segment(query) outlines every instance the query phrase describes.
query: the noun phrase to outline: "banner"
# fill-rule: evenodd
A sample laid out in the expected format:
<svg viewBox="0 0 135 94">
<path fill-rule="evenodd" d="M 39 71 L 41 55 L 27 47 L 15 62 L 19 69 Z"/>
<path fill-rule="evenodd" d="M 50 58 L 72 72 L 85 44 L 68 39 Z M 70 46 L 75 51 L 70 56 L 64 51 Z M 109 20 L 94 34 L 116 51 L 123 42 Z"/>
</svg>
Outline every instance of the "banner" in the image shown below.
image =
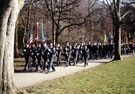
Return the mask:
<svg viewBox="0 0 135 94">
<path fill-rule="evenodd" d="M 43 24 L 42 22 L 41 33 L 41 40 L 44 41 L 45 41 L 44 32 L 43 28 Z"/>
</svg>

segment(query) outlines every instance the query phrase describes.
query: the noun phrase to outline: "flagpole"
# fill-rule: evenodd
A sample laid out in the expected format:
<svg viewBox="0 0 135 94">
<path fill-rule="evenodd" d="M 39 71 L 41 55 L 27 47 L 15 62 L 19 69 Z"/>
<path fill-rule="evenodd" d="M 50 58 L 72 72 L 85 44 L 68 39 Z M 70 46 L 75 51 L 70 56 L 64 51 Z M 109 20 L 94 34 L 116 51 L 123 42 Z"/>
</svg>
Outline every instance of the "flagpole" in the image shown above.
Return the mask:
<svg viewBox="0 0 135 94">
<path fill-rule="evenodd" d="M 37 26 L 36 37 L 37 42 L 38 40 L 38 27 L 39 23 L 37 21 Z"/>
<path fill-rule="evenodd" d="M 32 32 L 33 34 L 32 30 L 33 28 L 31 24 L 31 30 L 30 34 L 29 45 L 30 43 L 30 46 L 33 41 L 33 37 Z"/>
<path fill-rule="evenodd" d="M 43 43 L 45 40 L 43 27 L 43 22 L 41 22 L 41 39 Z"/>
</svg>

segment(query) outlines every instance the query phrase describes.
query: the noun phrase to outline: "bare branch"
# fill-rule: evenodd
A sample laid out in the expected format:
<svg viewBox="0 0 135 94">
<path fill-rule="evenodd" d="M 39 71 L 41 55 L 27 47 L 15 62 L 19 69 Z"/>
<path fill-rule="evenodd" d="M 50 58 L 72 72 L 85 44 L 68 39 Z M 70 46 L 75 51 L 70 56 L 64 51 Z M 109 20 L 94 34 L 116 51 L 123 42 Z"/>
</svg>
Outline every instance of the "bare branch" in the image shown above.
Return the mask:
<svg viewBox="0 0 135 94">
<path fill-rule="evenodd" d="M 129 14 L 130 11 L 127 11 L 121 18 L 121 20 L 128 14 Z"/>
</svg>

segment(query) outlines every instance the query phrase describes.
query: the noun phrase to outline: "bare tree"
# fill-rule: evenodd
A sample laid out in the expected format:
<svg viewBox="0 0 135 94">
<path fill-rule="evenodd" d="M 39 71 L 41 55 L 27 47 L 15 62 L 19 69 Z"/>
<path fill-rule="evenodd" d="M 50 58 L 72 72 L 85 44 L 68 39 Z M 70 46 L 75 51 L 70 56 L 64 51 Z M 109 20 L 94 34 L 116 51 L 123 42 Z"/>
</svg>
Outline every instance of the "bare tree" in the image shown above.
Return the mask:
<svg viewBox="0 0 135 94">
<path fill-rule="evenodd" d="M 96 1 L 97 0 L 90 0 L 94 2 L 89 2 L 88 8 L 89 6 L 89 12 L 87 13 L 88 12 L 82 13 L 81 9 L 80 11 L 79 9 L 80 5 L 81 1 L 80 3 L 81 0 L 53 0 L 55 1 L 51 0 L 51 2 L 50 2 L 47 0 L 45 0 L 45 3 L 47 7 L 49 13 L 51 17 L 52 23 L 52 36 L 54 44 L 58 42 L 58 39 L 61 34 L 65 29 L 75 26 L 80 26 L 84 24 L 88 19 L 87 19 L 90 15 L 90 13 L 94 13 L 92 11 L 94 10 L 91 10 L 94 5 L 95 5 Z"/>
<path fill-rule="evenodd" d="M 121 58 L 121 29 L 122 19 L 127 15 L 129 11 L 128 11 L 121 16 L 121 12 L 122 0 L 104 0 L 99 2 L 102 2 L 106 7 L 107 8 L 109 9 L 113 24 L 114 37 L 115 51 L 114 56 L 114 60 L 120 60 Z"/>
<path fill-rule="evenodd" d="M 23 42 L 24 47 L 26 43 L 27 43 L 28 39 L 28 33 L 30 29 L 30 22 L 32 14 L 32 12 L 31 14 L 33 4 L 35 4 L 36 0 L 27 0 L 24 2 L 24 6 L 19 15 L 21 15 L 19 17 L 21 18 L 22 24 L 24 28 L 24 31 Z"/>
<path fill-rule="evenodd" d="M 15 28 L 16 20 L 18 16 L 18 14 L 23 5 L 24 0 L 0 0 L 0 94 L 16 94 L 16 88 L 14 82 L 14 68 L 13 59 L 14 57 L 13 58 L 14 48 L 14 38 Z"/>
<path fill-rule="evenodd" d="M 135 14 L 134 16 L 135 12 L 135 5 L 134 7 L 135 3 L 131 3 L 134 1 L 130 0 L 126 0 L 124 3 L 123 1 L 122 12 L 123 13 L 127 12 L 125 11 L 130 11 L 126 17 L 122 20 L 122 28 L 123 26 L 122 31 L 124 31 L 127 36 L 129 39 L 128 38 L 129 42 L 133 41 L 135 40 L 133 40 L 135 36 L 135 31 L 134 33 L 135 29 L 134 26 L 135 28 Z M 131 38 L 129 38 L 129 34 L 131 34 Z"/>
</svg>

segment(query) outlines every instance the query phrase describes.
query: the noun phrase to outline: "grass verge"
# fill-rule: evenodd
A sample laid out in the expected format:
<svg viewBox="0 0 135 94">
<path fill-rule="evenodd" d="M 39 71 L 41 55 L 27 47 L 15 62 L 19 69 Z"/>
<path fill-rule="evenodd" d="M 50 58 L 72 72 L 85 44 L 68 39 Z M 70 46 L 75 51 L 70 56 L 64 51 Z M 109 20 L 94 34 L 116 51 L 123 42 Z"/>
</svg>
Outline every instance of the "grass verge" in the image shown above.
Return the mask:
<svg viewBox="0 0 135 94">
<path fill-rule="evenodd" d="M 78 74 L 68 76 L 58 79 L 42 83 L 42 84 L 31 87 L 26 88 L 22 89 L 24 90 L 30 94 L 135 94 L 135 56 L 128 58 L 121 61 L 115 61 L 90 69 L 83 72 L 77 73 Z"/>
</svg>

